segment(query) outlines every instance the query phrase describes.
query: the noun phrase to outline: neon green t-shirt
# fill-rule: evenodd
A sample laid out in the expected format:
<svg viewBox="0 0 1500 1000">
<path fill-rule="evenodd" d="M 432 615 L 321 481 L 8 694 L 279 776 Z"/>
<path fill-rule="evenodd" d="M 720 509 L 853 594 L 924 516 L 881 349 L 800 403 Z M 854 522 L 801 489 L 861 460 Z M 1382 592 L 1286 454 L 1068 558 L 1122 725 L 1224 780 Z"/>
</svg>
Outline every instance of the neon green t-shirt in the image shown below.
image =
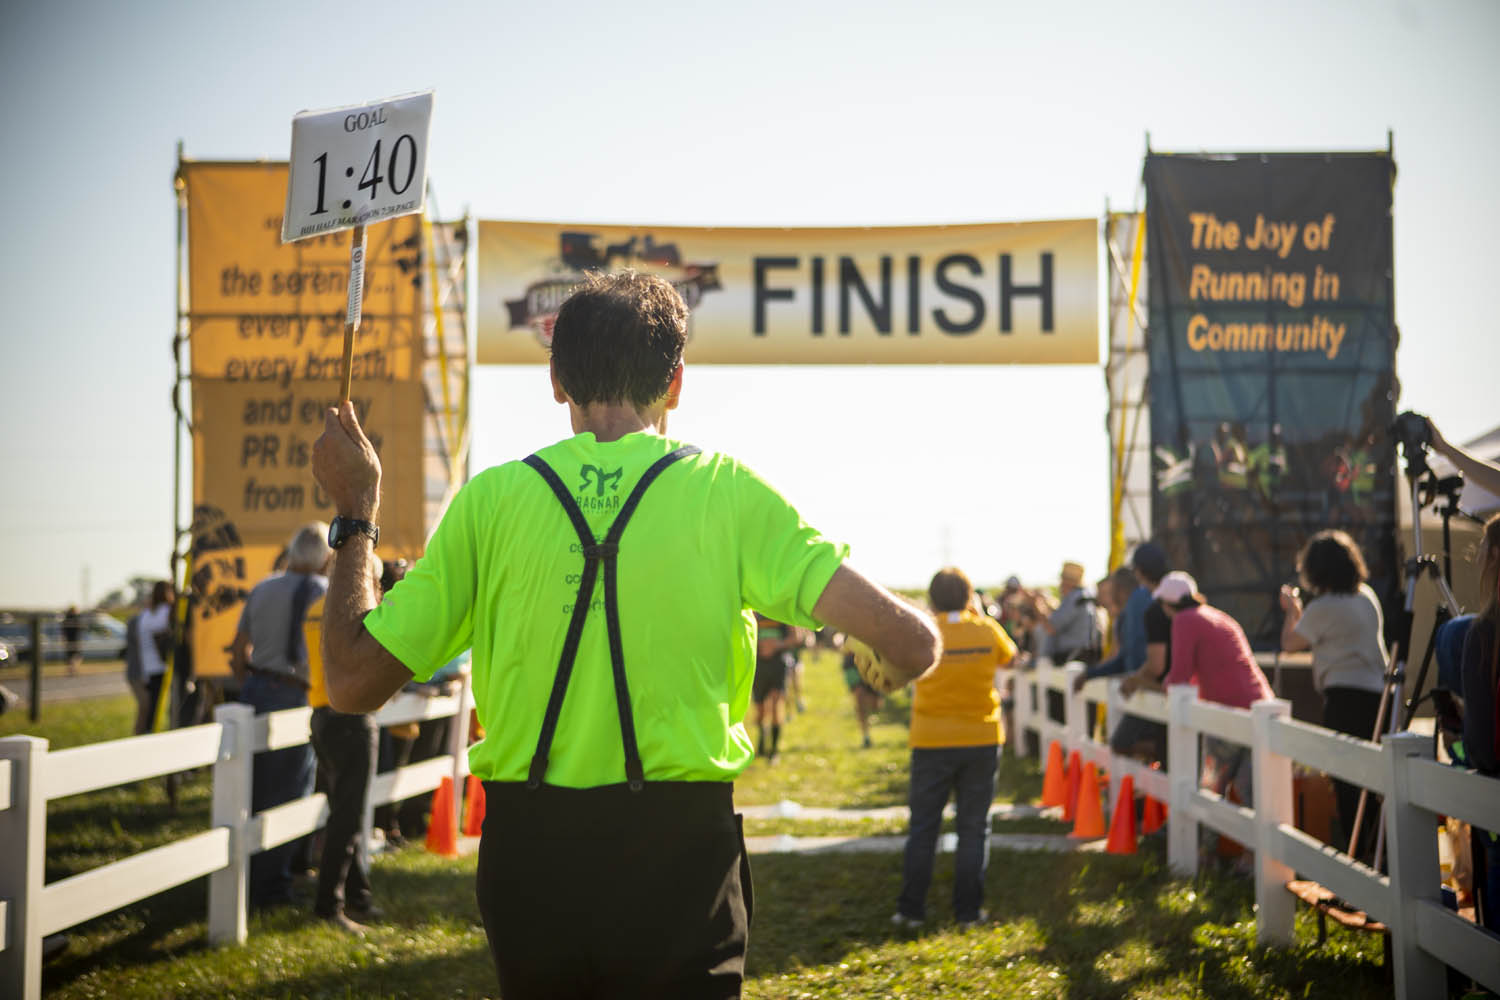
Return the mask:
<svg viewBox="0 0 1500 1000">
<path fill-rule="evenodd" d="M 768 483 L 730 457 L 707 453 L 680 458 L 652 482 L 620 539 L 618 596 L 625 666 L 640 754 L 647 780 L 732 780 L 754 756 L 742 722 L 749 703 L 755 659 L 754 609 L 781 621 L 817 628 L 811 611 L 848 550 L 821 537 Z M 474 693 L 485 739 L 470 749 L 470 769 L 485 780 L 523 781 L 536 747 L 584 563 L 578 540 L 561 504 L 536 470 L 512 461 L 479 474 L 456 495 L 420 561 L 364 620 L 371 634 L 421 680 L 472 645 Z M 569 787 L 592 787 L 626 780 L 608 644 L 600 570 L 549 759 L 546 783 Z M 587 431 L 538 452 L 568 487 L 598 540 L 602 539 L 643 472 L 681 443 L 644 432 L 601 444 Z"/>
</svg>

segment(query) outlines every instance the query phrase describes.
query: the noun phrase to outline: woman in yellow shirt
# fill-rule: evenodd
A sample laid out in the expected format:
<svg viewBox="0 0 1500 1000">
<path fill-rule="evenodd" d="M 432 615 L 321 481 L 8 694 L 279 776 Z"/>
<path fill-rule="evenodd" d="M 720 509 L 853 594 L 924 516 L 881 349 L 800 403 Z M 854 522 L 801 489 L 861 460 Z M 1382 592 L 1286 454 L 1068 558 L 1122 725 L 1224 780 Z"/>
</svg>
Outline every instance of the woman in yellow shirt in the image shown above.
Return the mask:
<svg viewBox="0 0 1500 1000">
<path fill-rule="evenodd" d="M 956 799 L 957 844 L 953 898 L 954 916 L 962 927 L 986 919 L 982 906 L 988 851 L 988 810 L 994 794 L 998 751 L 1003 739 L 1000 698 L 995 683 L 997 670 L 1011 662 L 1016 647 L 1000 626 L 973 606 L 973 590 L 967 575 L 953 566 L 937 572 L 929 585 L 929 600 L 943 640 L 943 658 L 915 682 L 910 732 L 911 759 L 909 797 L 910 825 L 904 858 L 903 885 L 893 923 L 910 928 L 923 923 L 942 813 L 951 791 Z"/>
</svg>

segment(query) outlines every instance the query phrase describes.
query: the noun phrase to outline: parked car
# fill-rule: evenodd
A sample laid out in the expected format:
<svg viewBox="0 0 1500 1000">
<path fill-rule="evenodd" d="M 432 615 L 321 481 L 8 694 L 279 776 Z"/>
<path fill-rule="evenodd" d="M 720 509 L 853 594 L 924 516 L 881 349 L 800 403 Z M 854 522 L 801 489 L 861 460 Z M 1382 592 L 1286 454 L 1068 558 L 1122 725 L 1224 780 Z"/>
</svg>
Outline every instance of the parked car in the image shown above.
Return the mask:
<svg viewBox="0 0 1500 1000">
<path fill-rule="evenodd" d="M 112 660 L 125 658 L 126 629 L 124 624 L 105 614 L 92 612 L 80 614 L 81 633 L 79 640 L 79 650 L 84 660 Z M 0 614 L 0 644 L 9 647 L 11 662 L 29 660 L 31 644 L 31 622 L 26 615 Z M 67 658 L 67 648 L 62 632 L 62 615 L 54 613 L 45 616 L 42 622 L 42 646 L 44 658 L 48 660 L 62 660 Z"/>
</svg>

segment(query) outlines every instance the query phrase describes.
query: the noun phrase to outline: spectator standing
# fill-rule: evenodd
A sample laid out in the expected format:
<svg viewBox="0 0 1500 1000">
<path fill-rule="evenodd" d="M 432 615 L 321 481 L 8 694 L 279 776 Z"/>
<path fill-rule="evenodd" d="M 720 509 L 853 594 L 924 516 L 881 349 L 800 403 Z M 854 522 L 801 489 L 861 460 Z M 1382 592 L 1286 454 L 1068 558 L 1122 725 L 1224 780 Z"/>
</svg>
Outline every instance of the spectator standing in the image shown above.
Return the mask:
<svg viewBox="0 0 1500 1000">
<path fill-rule="evenodd" d="M 451 717 L 445 716 L 410 723 L 400 735 L 393 734 L 389 767 L 396 769 L 436 757 L 444 753 L 449 741 Z M 428 829 L 433 793 L 430 789 L 385 807 L 377 813 L 376 821 L 386 829 L 388 842 L 395 845 L 423 838 Z M 470 651 L 466 650 L 435 672 L 427 682 L 409 681 L 401 691 L 431 699 L 457 694 L 461 687 L 462 675 L 469 673 Z"/>
<path fill-rule="evenodd" d="M 310 679 L 309 660 L 304 630 L 307 610 L 327 592 L 326 568 L 332 553 L 326 538 L 328 525 L 312 521 L 297 532 L 287 549 L 287 571 L 269 576 L 254 587 L 247 598 L 231 647 L 231 666 L 240 685 L 240 700 L 252 706 L 258 715 L 306 706 Z M 310 795 L 314 786 L 314 752 L 310 743 L 256 754 L 252 778 L 252 811 L 257 812 Z M 250 877 L 250 904 L 261 907 L 292 903 L 292 858 L 300 851 L 297 840 L 252 855 Z"/>
<path fill-rule="evenodd" d="M 914 686 L 909 740 L 911 748 L 909 796 L 910 827 L 904 853 L 903 882 L 893 923 L 911 928 L 924 922 L 942 813 L 951 793 L 955 799 L 958 842 L 955 858 L 953 913 L 960 925 L 971 925 L 987 918 L 982 908 L 988 853 L 988 810 L 994 795 L 998 753 L 1003 737 L 999 696 L 996 686 L 997 671 L 1011 662 L 1016 648 L 998 624 L 972 606 L 972 589 L 967 575 L 953 566 L 935 573 L 929 585 L 929 601 L 943 641 L 943 655 L 937 664 L 918 678 Z"/>
<path fill-rule="evenodd" d="M 1153 599 L 1150 588 L 1139 582 L 1135 570 L 1129 567 L 1121 567 L 1108 578 L 1108 588 L 1116 638 L 1115 650 L 1112 656 L 1086 669 L 1079 681 L 1083 682 L 1098 677 L 1132 673 L 1144 665 L 1146 658 L 1145 614 Z"/>
<path fill-rule="evenodd" d="M 138 735 L 152 731 L 159 698 L 163 696 L 163 684 L 166 667 L 166 658 L 171 646 L 171 611 L 174 601 L 173 587 L 168 581 L 158 580 L 153 585 L 149 606 L 135 618 L 135 641 L 127 643 L 127 680 L 132 672 L 129 649 L 134 647 L 139 668 L 139 687 L 131 686 L 137 698 L 137 714 L 134 731 Z M 130 633 L 127 627 L 127 640 Z"/>
<path fill-rule="evenodd" d="M 1096 658 L 1101 634 L 1097 604 L 1095 594 L 1083 584 L 1085 568 L 1077 562 L 1068 561 L 1063 563 L 1059 579 L 1059 604 L 1041 619 L 1048 637 L 1042 652 L 1058 665 L 1080 659 Z"/>
<path fill-rule="evenodd" d="M 688 310 L 675 290 L 659 277 L 625 272 L 591 277 L 561 306 L 554 325 L 550 369 L 554 399 L 566 406 L 574 436 L 472 478 L 450 503 L 422 558 L 377 608 L 367 577 L 380 496 L 381 465 L 349 402 L 328 413 L 313 455 L 314 474 L 337 508 L 338 550 L 323 627 L 331 704 L 343 711 L 372 710 L 414 676 L 423 679 L 471 644 L 478 715 L 487 736 L 470 750 L 471 770 L 484 780 L 488 806 L 478 858 L 478 900 L 502 994 L 507 997 L 740 996 L 751 905 L 748 863 L 733 806 L 732 781 L 751 761 L 753 748 L 744 727 L 756 650 L 752 608 L 793 625 L 834 627 L 866 642 L 883 656 L 884 678 L 901 684 L 925 671 L 937 657 L 938 637 L 929 620 L 844 564 L 845 549 L 824 539 L 772 488 L 729 456 L 703 453 L 665 437 L 667 418 L 681 397 Z"/>
<path fill-rule="evenodd" d="M 61 626 L 68 666 L 68 672 L 70 676 L 76 675 L 78 667 L 82 660 L 81 644 L 82 624 L 77 607 L 70 605 L 63 615 Z"/>
<path fill-rule="evenodd" d="M 1035 595 L 1033 599 L 1040 626 L 1044 633 L 1040 654 L 1059 666 L 1075 660 L 1091 663 L 1097 660 L 1101 632 L 1096 595 L 1084 585 L 1085 571 L 1083 565 L 1068 560 L 1062 564 L 1059 581 L 1059 601 L 1055 608 L 1050 607 L 1042 595 Z M 1047 714 L 1052 721 L 1061 724 L 1065 722 L 1065 701 L 1062 691 L 1049 689 L 1046 693 Z"/>
<path fill-rule="evenodd" d="M 1305 608 L 1299 591 L 1289 586 L 1281 587 L 1280 602 L 1285 616 L 1281 637 L 1283 651 L 1312 651 L 1313 685 L 1323 698 L 1322 725 L 1365 741 L 1374 739 L 1388 662 L 1383 637 L 1383 615 L 1378 597 L 1367 584 L 1368 572 L 1359 549 L 1349 534 L 1333 529 L 1312 535 L 1296 557 L 1301 584 L 1310 595 Z M 1346 838 L 1351 833 L 1360 795 L 1360 787 L 1337 779 L 1334 783 L 1337 811 Z M 1360 838 L 1352 855 L 1369 863 L 1373 858 L 1378 813 L 1367 808 Z"/>
<path fill-rule="evenodd" d="M 1210 606 L 1197 590 L 1194 578 L 1183 572 L 1168 573 L 1154 593 L 1172 622 L 1172 663 L 1166 679 L 1167 687 L 1178 684 L 1195 684 L 1200 698 L 1233 708 L 1248 709 L 1255 701 L 1274 698 L 1271 688 L 1255 659 L 1243 629 L 1230 615 Z M 1203 737 L 1207 784 L 1226 798 L 1232 790 L 1243 805 L 1252 806 L 1250 748 L 1207 735 Z"/>
<path fill-rule="evenodd" d="M 1127 698 L 1141 687 L 1163 691 L 1165 678 L 1170 666 L 1171 621 L 1154 592 L 1168 572 L 1168 561 L 1164 548 L 1155 542 L 1145 542 L 1138 546 L 1131 556 L 1131 565 L 1137 581 L 1146 592 L 1146 605 L 1141 617 L 1141 637 L 1144 641 L 1144 659 L 1134 672 L 1125 676 L 1121 683 L 1121 695 Z M 1158 722 L 1124 712 L 1111 735 L 1111 748 L 1116 753 L 1136 756 L 1149 761 L 1160 761 L 1166 753 L 1166 727 Z"/>
<path fill-rule="evenodd" d="M 1500 778 L 1500 641 L 1500 603 L 1496 603 L 1500 582 L 1500 514 L 1486 521 L 1479 545 L 1479 567 L 1482 604 L 1465 638 L 1462 662 L 1463 703 L 1463 746 L 1470 765 L 1487 776 Z M 1475 880 L 1482 924 L 1491 930 L 1500 932 L 1500 832 L 1475 829 Z"/>
<path fill-rule="evenodd" d="M 324 597 L 320 596 L 307 608 L 304 633 L 308 662 L 308 705 L 312 707 L 310 732 L 320 778 L 327 790 L 329 815 L 324 830 L 314 905 L 315 915 L 348 933 L 363 937 L 366 929 L 363 923 L 383 915 L 374 900 L 365 860 L 367 852 L 360 839 L 376 757 L 378 727 L 371 713 L 341 713 L 329 707 L 321 650 Z M 378 558 L 374 560 L 375 577 L 378 583 L 382 566 Z"/>
</svg>

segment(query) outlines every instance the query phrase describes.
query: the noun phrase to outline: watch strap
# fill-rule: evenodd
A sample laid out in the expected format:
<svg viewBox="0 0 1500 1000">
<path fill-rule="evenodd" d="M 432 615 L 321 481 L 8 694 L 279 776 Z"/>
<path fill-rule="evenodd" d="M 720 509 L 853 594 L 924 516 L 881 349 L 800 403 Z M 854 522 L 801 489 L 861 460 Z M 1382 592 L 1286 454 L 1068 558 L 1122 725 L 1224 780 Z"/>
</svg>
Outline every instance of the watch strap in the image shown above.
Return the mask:
<svg viewBox="0 0 1500 1000">
<path fill-rule="evenodd" d="M 355 534 L 362 534 L 370 538 L 373 544 L 378 543 L 379 535 L 379 527 L 371 521 L 338 515 L 333 520 L 338 529 L 332 532 L 331 547 L 338 548 L 346 541 Z"/>
</svg>

